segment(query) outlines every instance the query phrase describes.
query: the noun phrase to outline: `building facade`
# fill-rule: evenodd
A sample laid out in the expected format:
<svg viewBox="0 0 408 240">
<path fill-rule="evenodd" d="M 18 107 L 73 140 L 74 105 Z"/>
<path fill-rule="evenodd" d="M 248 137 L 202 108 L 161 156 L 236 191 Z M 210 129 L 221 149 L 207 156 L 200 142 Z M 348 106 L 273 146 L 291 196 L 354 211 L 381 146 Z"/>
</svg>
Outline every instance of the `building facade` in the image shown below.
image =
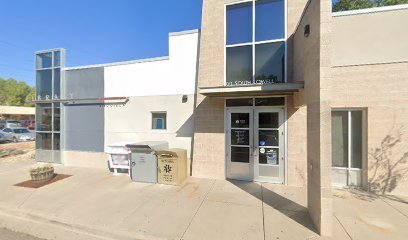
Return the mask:
<svg viewBox="0 0 408 240">
<path fill-rule="evenodd" d="M 404 5 L 339 13 L 332 13 L 332 2 L 328 0 L 319 1 L 251 0 L 245 1 L 223 0 L 205 0 L 203 6 L 201 41 L 194 141 L 193 176 L 268 182 L 306 187 L 308 195 L 308 208 L 312 219 L 322 235 L 330 235 L 332 214 L 331 186 L 355 186 L 381 193 L 407 194 L 408 146 L 407 131 L 408 118 L 407 95 L 408 73 L 407 69 L 408 51 L 407 47 L 408 33 L 401 25 L 408 18 L 408 6 Z"/>
<path fill-rule="evenodd" d="M 42 69 L 37 69 L 37 89 L 44 100 L 37 100 L 37 144 L 38 160 L 60 162 L 64 164 L 106 166 L 106 156 L 103 152 L 108 144 L 119 141 L 168 140 L 171 147 L 188 148 L 191 160 L 191 175 L 197 177 L 266 182 L 307 188 L 308 207 L 311 218 L 322 235 L 331 235 L 332 212 L 331 187 L 360 187 L 377 193 L 408 195 L 408 87 L 408 29 L 402 26 L 408 19 L 408 5 L 404 5 L 338 13 L 332 13 L 332 0 L 203 0 L 201 33 L 191 32 L 170 35 L 170 51 L 169 58 L 93 66 L 66 68 L 61 65 L 63 58 L 47 67 L 49 82 L 55 83 L 42 95 Z M 51 62 L 64 55 L 62 50 L 49 51 Z M 46 96 L 54 96 L 59 90 L 63 100 Z M 151 71 L 158 74 L 152 78 Z M 42 132 L 43 125 L 48 127 Z"/>
<path fill-rule="evenodd" d="M 65 67 L 65 49 L 56 49 L 37 52 L 37 98 L 36 102 L 37 148 L 36 161 L 59 163 L 70 166 L 79 166 L 103 168 L 107 168 L 107 156 L 105 152 L 108 145 L 122 142 L 133 143 L 143 141 L 168 141 L 170 147 L 187 149 L 190 155 L 194 126 L 193 115 L 195 94 L 196 72 L 198 57 L 199 30 L 171 33 L 169 37 L 169 56 L 124 62 L 74 67 Z"/>
</svg>

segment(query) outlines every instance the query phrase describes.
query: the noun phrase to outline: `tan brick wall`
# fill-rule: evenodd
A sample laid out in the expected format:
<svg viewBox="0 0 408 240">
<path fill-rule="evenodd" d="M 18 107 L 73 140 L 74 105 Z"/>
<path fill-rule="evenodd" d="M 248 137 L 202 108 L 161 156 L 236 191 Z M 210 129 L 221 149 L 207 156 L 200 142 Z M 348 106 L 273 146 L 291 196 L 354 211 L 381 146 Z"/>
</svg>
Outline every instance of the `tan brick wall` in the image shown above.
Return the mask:
<svg viewBox="0 0 408 240">
<path fill-rule="evenodd" d="M 197 98 L 196 121 L 196 132 L 194 136 L 193 168 L 192 175 L 199 177 L 225 178 L 225 145 L 224 122 L 224 99 L 220 98 L 207 98 L 202 95 L 198 94 Z M 237 2 L 237 0 L 203 0 L 203 6 L 199 71 L 198 88 L 203 87 L 222 86 L 224 83 L 224 3 L 230 3 Z M 300 155 L 305 153 L 305 143 L 299 144 L 297 140 L 299 138 L 304 137 L 305 132 L 299 131 L 292 131 L 287 134 L 292 134 L 293 138 L 289 137 L 288 148 L 292 149 L 288 157 L 288 182 L 290 185 L 301 186 L 305 184 L 306 173 L 305 156 Z M 296 27 L 307 1 L 308 0 L 291 0 L 287 2 L 288 10 L 288 36 L 291 36 Z M 305 124 L 304 108 L 298 112 L 291 108 L 291 118 L 288 124 L 299 129 L 301 124 Z M 288 51 L 288 72 L 290 80 L 292 70 L 291 66 L 292 52 Z M 289 48 L 293 47 L 289 41 Z"/>
<path fill-rule="evenodd" d="M 194 136 L 192 175 L 197 177 L 201 177 L 225 179 L 225 146 L 224 123 L 224 100 L 221 98 L 208 98 L 198 93 L 195 114 L 195 122 L 196 128 Z M 217 0 L 203 0 L 202 23 L 198 83 L 198 87 L 221 86 L 224 84 L 224 2 Z"/>
<path fill-rule="evenodd" d="M 330 98 L 325 98 L 328 84 L 331 82 L 330 61 L 331 15 L 331 1 L 325 0 L 320 1 L 312 0 L 308 6 L 307 10 L 293 38 L 294 53 L 293 66 L 293 74 L 295 81 L 305 81 L 305 90 L 304 95 L 307 106 L 306 114 L 307 116 L 307 153 L 308 205 L 309 213 L 319 232 L 323 235 L 331 236 L 331 221 L 332 213 L 331 190 L 330 172 L 331 168 L 331 119 Z M 310 25 L 311 33 L 309 37 L 304 37 L 304 27 L 308 24 Z"/>
<path fill-rule="evenodd" d="M 330 85 L 331 107 L 336 108 L 362 108 L 367 110 L 367 153 L 365 156 L 368 163 L 367 169 L 368 173 L 365 177 L 371 190 L 376 190 L 380 193 L 402 195 L 408 196 L 408 89 L 407 85 L 408 81 L 408 62 L 402 63 L 365 65 L 345 67 L 336 67 L 332 69 L 332 80 Z M 390 166 L 391 171 L 387 172 Z"/>
</svg>

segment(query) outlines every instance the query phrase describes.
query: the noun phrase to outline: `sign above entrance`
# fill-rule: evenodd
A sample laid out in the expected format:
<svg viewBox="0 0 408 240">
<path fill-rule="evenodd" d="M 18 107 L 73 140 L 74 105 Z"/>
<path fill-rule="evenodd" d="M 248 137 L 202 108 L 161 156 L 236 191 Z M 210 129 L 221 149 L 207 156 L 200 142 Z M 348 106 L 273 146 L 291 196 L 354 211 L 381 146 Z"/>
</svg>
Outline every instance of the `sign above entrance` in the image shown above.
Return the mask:
<svg viewBox="0 0 408 240">
<path fill-rule="evenodd" d="M 226 82 L 226 86 L 242 86 L 259 85 L 270 84 L 279 83 L 278 80 L 277 76 L 271 75 L 271 76 L 260 79 L 248 80 L 242 80 L 228 81 Z"/>
</svg>

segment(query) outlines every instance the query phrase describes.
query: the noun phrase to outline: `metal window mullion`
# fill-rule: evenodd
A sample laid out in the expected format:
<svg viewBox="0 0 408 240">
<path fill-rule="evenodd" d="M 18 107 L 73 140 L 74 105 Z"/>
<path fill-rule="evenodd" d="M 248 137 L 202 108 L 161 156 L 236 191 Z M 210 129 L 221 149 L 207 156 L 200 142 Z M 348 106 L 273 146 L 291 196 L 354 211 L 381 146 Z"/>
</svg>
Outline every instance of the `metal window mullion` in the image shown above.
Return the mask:
<svg viewBox="0 0 408 240">
<path fill-rule="evenodd" d="M 51 145 L 51 149 L 54 150 L 54 133 L 53 135 L 54 127 L 54 103 L 51 103 L 51 107 L 52 109 L 51 114 L 52 112 L 51 125 L 51 140 L 52 138 Z M 55 79 L 54 72 L 54 53 L 55 52 L 51 51 L 52 61 L 51 66 L 52 66 L 51 70 L 52 74 L 52 80 L 51 78 L 52 84 L 51 82 L 52 88 L 51 95 L 51 99 L 53 99 L 54 93 L 54 77 Z M 54 162 L 54 159 L 53 160 Z"/>
<path fill-rule="evenodd" d="M 255 81 L 255 73 L 256 75 L 255 69 L 256 65 L 255 64 L 255 25 L 256 19 L 255 15 L 256 13 L 255 8 L 256 6 L 255 1 L 256 0 L 252 1 L 252 8 L 253 6 L 252 13 L 252 62 L 252 83 L 256 82 Z"/>
<path fill-rule="evenodd" d="M 351 120 L 351 111 L 347 111 L 348 115 L 348 159 L 347 176 L 347 185 L 350 185 L 350 173 L 352 157 L 352 153 L 351 149 L 352 141 L 351 135 L 352 131 Z"/>
</svg>

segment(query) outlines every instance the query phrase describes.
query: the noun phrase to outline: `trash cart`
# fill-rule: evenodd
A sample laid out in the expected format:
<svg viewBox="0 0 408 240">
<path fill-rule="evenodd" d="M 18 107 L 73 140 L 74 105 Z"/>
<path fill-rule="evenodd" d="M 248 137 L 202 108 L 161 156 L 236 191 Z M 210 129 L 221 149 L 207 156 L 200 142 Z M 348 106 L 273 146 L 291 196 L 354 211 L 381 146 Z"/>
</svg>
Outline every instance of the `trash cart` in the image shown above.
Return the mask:
<svg viewBox="0 0 408 240">
<path fill-rule="evenodd" d="M 126 145 L 126 147 L 130 149 L 131 153 L 130 168 L 130 174 L 132 181 L 138 182 L 157 183 L 157 158 L 156 151 L 168 148 L 168 143 L 164 141 L 147 141 L 133 144 Z"/>
<path fill-rule="evenodd" d="M 187 177 L 187 151 L 184 149 L 170 149 L 157 152 L 158 160 L 158 183 L 163 184 L 176 185 L 180 185 Z"/>
</svg>

